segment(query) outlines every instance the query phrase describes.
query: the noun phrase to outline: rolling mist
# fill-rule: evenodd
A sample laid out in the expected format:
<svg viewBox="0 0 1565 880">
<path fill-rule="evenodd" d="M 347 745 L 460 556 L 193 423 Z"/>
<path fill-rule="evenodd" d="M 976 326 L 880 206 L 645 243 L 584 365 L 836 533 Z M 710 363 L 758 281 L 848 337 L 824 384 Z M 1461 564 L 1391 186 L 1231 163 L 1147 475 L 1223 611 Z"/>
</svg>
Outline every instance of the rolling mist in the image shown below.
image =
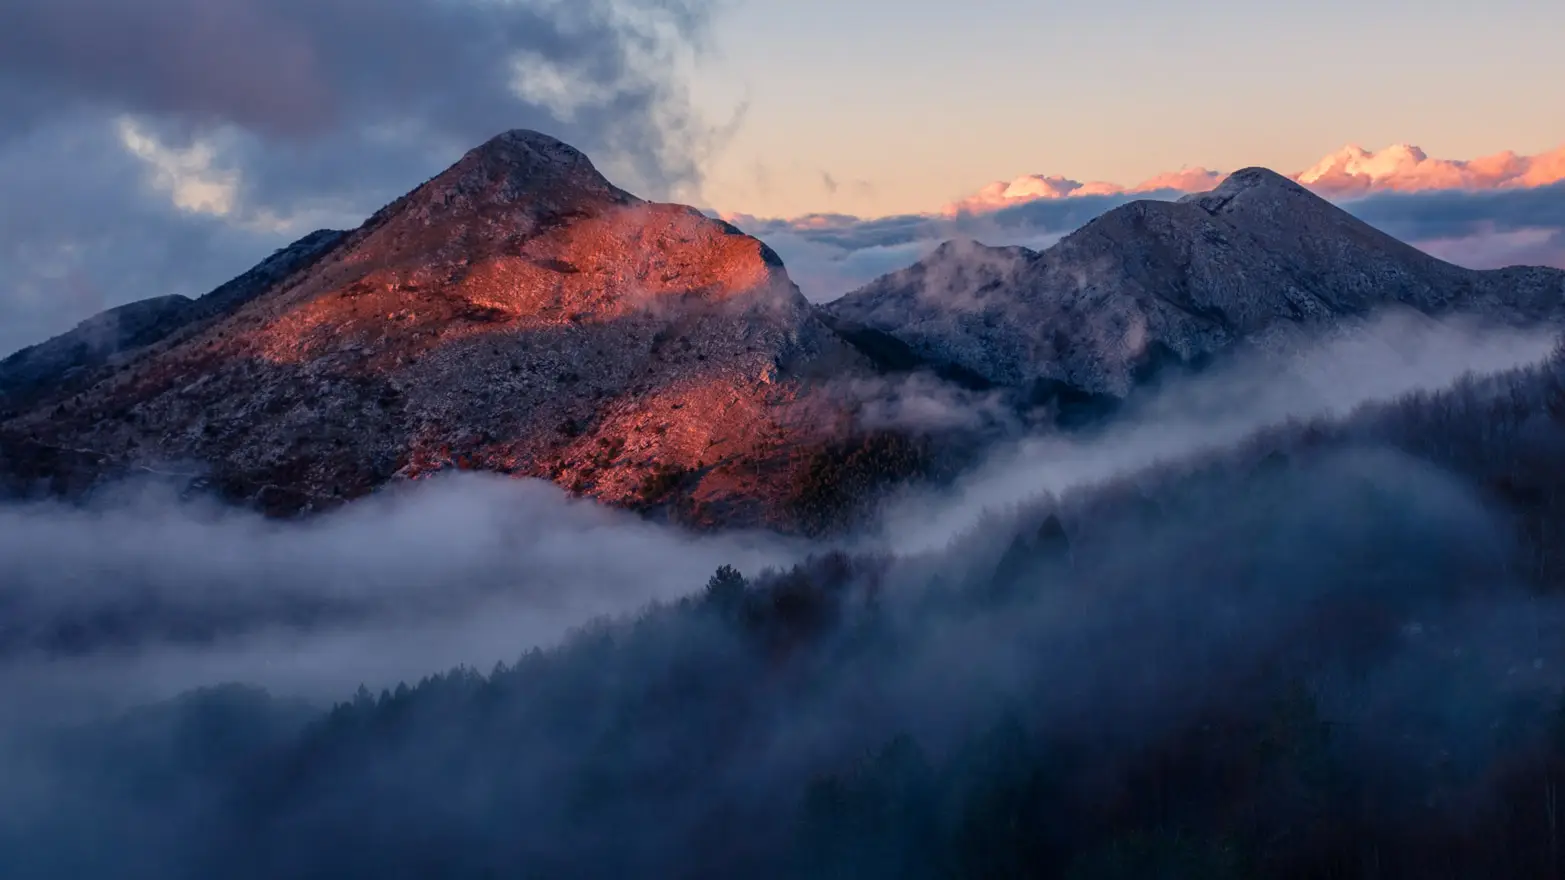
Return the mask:
<svg viewBox="0 0 1565 880">
<path fill-rule="evenodd" d="M 553 646 L 570 630 L 601 616 L 619 616 L 687 594 L 723 563 L 754 570 L 791 563 L 806 551 L 795 542 L 768 534 L 694 535 L 570 497 L 547 482 L 460 473 L 401 488 L 307 521 L 277 521 L 202 499 L 182 500 L 164 484 L 126 485 L 81 507 L 55 502 L 0 508 L 0 556 L 8 561 L 3 601 L 12 621 L 0 638 L 0 688 L 33 699 L 79 697 L 78 710 L 102 699 L 137 702 L 164 699 L 198 686 L 238 680 L 328 702 L 365 683 L 378 688 L 462 664 L 489 666 L 530 648 Z"/>
<path fill-rule="evenodd" d="M 911 489 L 885 509 L 878 526 L 886 544 L 900 554 L 938 549 L 955 535 L 973 529 L 985 516 L 1045 496 L 1090 486 L 1157 465 L 1233 445 L 1265 427 L 1293 421 L 1343 417 L 1365 404 L 1448 387 L 1467 374 L 1492 374 L 1537 363 L 1549 355 L 1558 338 L 1552 331 L 1483 325 L 1463 318 L 1437 320 L 1413 312 L 1393 311 L 1366 320 L 1341 323 L 1326 334 L 1292 346 L 1244 351 L 1196 376 L 1179 377 L 1145 396 L 1133 397 L 1125 409 L 1101 427 L 1085 431 L 1033 433 L 999 445 L 952 487 Z"/>
<path fill-rule="evenodd" d="M 1268 425 L 1347 413 L 1364 403 L 1447 386 L 1466 373 L 1492 373 L 1542 360 L 1554 345 L 1551 335 L 1398 314 L 1340 330 L 1332 337 L 1284 354 L 1247 354 L 1234 364 L 1171 382 L 1099 430 L 1028 435 L 996 445 L 986 459 L 947 488 L 909 490 L 891 500 L 863 533 L 819 543 L 758 532 L 697 535 L 568 497 L 549 483 L 463 473 L 401 486 L 346 509 L 303 521 L 279 522 L 202 499 L 182 500 L 167 486 L 151 481 L 124 484 L 83 506 L 52 502 L 0 506 L 0 553 L 8 574 L 0 600 L 11 622 L 0 634 L 0 683 L 62 695 L 84 687 L 92 700 L 117 694 L 120 703 L 164 699 L 205 684 L 239 680 L 328 702 L 363 684 L 376 688 L 462 664 L 485 668 L 531 648 L 555 646 L 566 633 L 600 616 L 618 617 L 693 593 L 720 564 L 754 575 L 841 547 L 896 556 L 938 551 L 992 517 L 1032 502 L 1232 444 Z M 853 390 L 873 424 L 927 429 L 999 422 L 997 402 L 916 377 Z"/>
<path fill-rule="evenodd" d="M 542 484 L 460 475 L 407 486 L 339 512 L 288 524 L 178 498 L 154 485 L 124 488 L 85 507 L 33 503 L 0 510 L 6 628 L 0 634 L 0 774 L 19 781 L 0 800 L 0 858 L 20 877 L 378 876 L 1018 876 L 1022 865 L 1057 864 L 1066 877 L 1340 876 L 1310 860 L 1373 839 L 1388 875 L 1459 857 L 1494 871 L 1491 850 L 1402 846 L 1407 834 L 1486 826 L 1509 791 L 1506 761 L 1547 752 L 1565 673 L 1565 611 L 1516 512 L 1460 464 L 1506 458 L 1424 453 L 1391 423 L 1398 412 L 1443 412 L 1435 427 L 1474 424 L 1489 400 L 1520 400 L 1561 377 L 1548 335 L 1395 316 L 1349 328 L 1324 341 L 1173 380 L 1099 429 L 1012 438 L 953 485 L 899 494 L 864 533 L 825 543 L 760 534 L 695 535 L 586 504 Z M 907 399 L 919 386 L 900 386 L 895 412 L 926 413 Z M 1025 840 L 1005 836 L 1022 820 L 1041 830 Z M 93 847 L 76 845 L 82 827 L 99 828 Z"/>
</svg>

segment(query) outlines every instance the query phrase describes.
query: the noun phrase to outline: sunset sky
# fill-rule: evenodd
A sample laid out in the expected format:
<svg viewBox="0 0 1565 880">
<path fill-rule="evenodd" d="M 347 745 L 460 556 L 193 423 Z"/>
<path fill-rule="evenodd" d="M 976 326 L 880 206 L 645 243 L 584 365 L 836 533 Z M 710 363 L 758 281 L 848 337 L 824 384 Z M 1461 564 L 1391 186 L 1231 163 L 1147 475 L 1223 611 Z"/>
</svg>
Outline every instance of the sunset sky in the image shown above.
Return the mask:
<svg viewBox="0 0 1565 880">
<path fill-rule="evenodd" d="M 1241 2 L 1237 0 L 1098 0 L 1091 2 L 872 0 L 740 0 L 714 20 L 713 53 L 696 82 L 701 105 L 716 120 L 748 98 L 748 109 L 726 150 L 709 163 L 706 196 L 721 209 L 774 217 L 829 210 L 867 215 L 930 210 L 993 181 L 1036 172 L 1131 183 L 1189 164 L 1224 170 L 1258 163 L 1292 174 L 1351 141 L 1372 149 L 1402 142 L 1417 144 L 1436 157 L 1468 158 L 1508 149 L 1531 154 L 1565 145 L 1565 50 L 1565 4 L 1551 0 L 1394 0 Z"/>
<path fill-rule="evenodd" d="M 79 0 L 5 0 L 0 8 L 0 354 L 65 330 L 100 309 L 149 296 L 204 293 L 315 227 L 349 228 L 501 130 L 534 127 L 582 149 L 614 181 L 647 198 L 678 200 L 728 215 L 776 248 L 808 296 L 826 300 L 916 258 L 953 233 L 1040 248 L 1130 196 L 1103 191 L 953 227 L 941 209 L 1027 174 L 1130 185 L 1191 165 L 1225 172 L 1253 163 L 1296 174 L 1350 143 L 1374 150 L 1410 143 L 1444 164 L 1502 152 L 1544 156 L 1525 190 L 1426 197 L 1387 192 L 1356 202 L 1352 211 L 1433 252 L 1478 267 L 1528 261 L 1565 265 L 1565 182 L 1565 129 L 1558 84 L 1565 81 L 1565 4 L 1554 0 L 1325 0 L 1259 3 L 1234 0 L 1097 0 L 1087 3 L 897 0 Z M 854 215 L 820 224 L 786 221 L 812 212 Z"/>
</svg>

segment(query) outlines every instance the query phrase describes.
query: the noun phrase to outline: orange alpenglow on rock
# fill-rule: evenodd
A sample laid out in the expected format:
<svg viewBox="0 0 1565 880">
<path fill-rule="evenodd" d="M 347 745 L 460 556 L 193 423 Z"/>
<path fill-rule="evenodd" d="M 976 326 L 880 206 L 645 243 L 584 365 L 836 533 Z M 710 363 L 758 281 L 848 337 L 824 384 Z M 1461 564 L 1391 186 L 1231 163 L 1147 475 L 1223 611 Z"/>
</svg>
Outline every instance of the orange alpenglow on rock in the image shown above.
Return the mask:
<svg viewBox="0 0 1565 880">
<path fill-rule="evenodd" d="M 459 467 L 549 478 L 576 492 L 631 506 L 681 499 L 694 519 L 700 504 L 721 508 L 736 521 L 770 517 L 766 479 L 723 476 L 739 462 L 748 473 L 787 432 L 784 413 L 799 393 L 799 378 L 823 364 L 852 364 L 857 355 L 822 325 L 767 245 L 689 207 L 643 201 L 609 183 L 580 151 L 535 131 L 511 131 L 491 140 L 242 302 L 125 355 L 67 411 L 33 410 L 7 426 L 51 447 L 93 450 L 95 469 L 131 474 L 151 461 L 200 463 L 226 495 L 281 513 L 321 509 L 398 479 Z"/>
<path fill-rule="evenodd" d="M 1565 307 L 1565 272 L 1532 266 L 1480 272 L 1446 263 L 1384 234 L 1286 176 L 1252 167 L 1178 201 L 1140 200 L 1114 208 L 1042 252 L 958 240 L 823 307 L 807 303 L 770 247 L 689 207 L 645 202 L 608 183 L 583 154 L 548 136 L 519 130 L 496 137 L 348 233 L 316 232 L 200 300 L 169 298 L 119 308 L 0 363 L 0 491 L 78 494 L 102 482 L 137 473 L 190 474 L 228 497 L 281 515 L 321 510 L 402 481 L 458 468 L 548 479 L 573 493 L 702 525 L 775 527 L 810 532 L 843 527 L 887 485 L 945 470 L 942 441 L 970 456 L 990 427 L 1101 415 L 1157 375 L 1246 348 L 1297 344 L 1310 334 L 1390 307 L 1432 315 L 1465 312 L 1503 323 L 1557 318 Z M 1428 161 L 1412 149 L 1333 162 L 1322 176 L 1409 175 Z M 1483 167 L 1524 180 L 1541 165 L 1496 161 Z"/>
</svg>

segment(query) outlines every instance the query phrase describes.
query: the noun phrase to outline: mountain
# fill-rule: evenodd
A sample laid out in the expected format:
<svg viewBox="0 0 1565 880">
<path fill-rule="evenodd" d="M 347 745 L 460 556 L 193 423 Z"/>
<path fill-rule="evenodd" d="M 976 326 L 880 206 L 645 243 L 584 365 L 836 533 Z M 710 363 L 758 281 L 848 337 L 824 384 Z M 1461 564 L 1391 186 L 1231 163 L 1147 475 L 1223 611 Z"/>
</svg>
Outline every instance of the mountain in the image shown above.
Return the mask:
<svg viewBox="0 0 1565 880">
<path fill-rule="evenodd" d="M 42 343 L 22 350 L 0 361 L 0 412 L 13 411 L 68 389 L 78 390 L 91 384 L 98 371 L 119 356 L 165 338 L 184 327 L 231 311 L 274 285 L 314 264 L 342 239 L 343 233 L 331 230 L 318 230 L 278 251 L 251 270 L 198 299 L 172 295 L 143 300 L 107 310 L 80 323 L 76 328 Z"/>
<path fill-rule="evenodd" d="M 1498 321 L 1523 322 L 1558 317 L 1565 309 L 1565 271 L 1526 267 L 1477 272 L 1442 262 L 1373 228 L 1281 175 L 1257 167 L 1236 172 L 1215 189 L 1173 202 L 1138 201 L 1113 209 L 1043 252 L 950 242 L 916 265 L 884 277 L 825 306 L 824 312 L 840 331 L 891 340 L 924 362 L 992 386 L 1030 389 L 1036 400 L 1064 395 L 1123 397 L 1141 380 L 1166 366 L 1201 362 L 1243 341 L 1258 343 L 1395 305 L 1432 315 L 1463 311 Z"/>
<path fill-rule="evenodd" d="M 1511 323 L 1556 318 L 1565 306 L 1565 272 L 1531 267 L 1475 272 L 1439 261 L 1366 225 L 1283 176 L 1253 167 L 1180 202 L 1138 201 L 1110 211 L 1043 252 L 958 241 L 823 308 L 809 305 L 767 245 L 689 207 L 644 201 L 614 186 L 576 149 L 533 131 L 500 134 L 348 233 L 316 232 L 202 299 L 161 298 L 118 308 L 4 362 L 0 384 L 9 411 L 0 422 L 0 491 L 80 495 L 126 475 L 158 473 L 281 516 L 322 510 L 393 484 L 453 468 L 549 479 L 573 493 L 699 525 L 762 526 L 798 531 L 834 529 L 889 483 L 946 472 L 983 441 L 865 416 L 896 409 L 900 374 L 928 372 L 944 383 L 1010 400 L 1027 415 L 1094 416 L 1167 367 L 1193 366 L 1240 345 L 1270 345 L 1390 306 L 1436 315 L 1461 311 Z"/>
<path fill-rule="evenodd" d="M 228 497 L 282 514 L 322 509 L 396 481 L 452 467 L 549 478 L 577 492 L 631 507 L 678 501 L 686 518 L 758 523 L 777 516 L 812 428 L 788 422 L 809 377 L 838 374 L 861 359 L 820 322 L 768 246 L 690 208 L 643 201 L 613 186 L 576 149 L 536 132 L 512 131 L 476 148 L 446 171 L 375 214 L 363 226 L 280 266 L 188 305 L 133 304 L 129 314 L 171 314 L 150 331 L 104 348 L 117 353 L 89 388 L 66 387 L 0 425 L 0 468 L 14 491 L 80 491 L 121 474 L 151 471 L 196 477 Z M 213 317 L 192 323 L 185 315 L 211 298 Z M 81 347 L 64 338 L 44 344 L 49 351 Z M 24 351 L 21 363 L 49 360 Z"/>
</svg>

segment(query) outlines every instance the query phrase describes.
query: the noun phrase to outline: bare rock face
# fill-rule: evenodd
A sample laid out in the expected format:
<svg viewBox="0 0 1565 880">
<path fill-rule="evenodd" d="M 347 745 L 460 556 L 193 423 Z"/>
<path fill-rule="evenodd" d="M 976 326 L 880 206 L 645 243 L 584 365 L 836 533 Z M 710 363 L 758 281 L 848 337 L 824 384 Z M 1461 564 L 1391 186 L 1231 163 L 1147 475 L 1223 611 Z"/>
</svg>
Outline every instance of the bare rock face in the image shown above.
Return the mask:
<svg viewBox="0 0 1565 880">
<path fill-rule="evenodd" d="M 1066 387 L 1083 394 L 1123 397 L 1147 374 L 1171 363 L 1195 363 L 1240 343 L 1258 344 L 1387 307 L 1400 306 L 1433 315 L 1463 310 L 1501 321 L 1527 321 L 1558 316 L 1565 310 L 1565 271 L 1529 267 L 1479 272 L 1444 263 L 1369 226 L 1289 180 L 1264 168 L 1238 170 L 1214 190 L 1174 202 L 1139 201 L 1115 208 L 1041 253 L 1018 248 L 989 248 L 972 243 L 950 243 L 910 269 L 888 275 L 824 307 L 838 325 L 889 335 L 929 362 L 965 371 L 998 386 Z"/>
<path fill-rule="evenodd" d="M 73 486 L 136 470 L 198 473 L 229 496 L 281 514 L 320 509 L 391 483 L 454 467 L 544 477 L 583 494 L 634 507 L 672 507 L 686 520 L 755 523 L 783 520 L 795 452 L 818 429 L 796 414 L 810 378 L 855 364 L 857 356 L 821 323 L 766 245 L 688 207 L 644 202 L 613 186 L 574 148 L 535 132 L 513 131 L 493 139 L 348 234 L 318 261 L 194 329 L 158 339 L 89 389 L 23 413 L 0 428 L 0 467 L 16 485 L 41 477 Z"/>
</svg>

